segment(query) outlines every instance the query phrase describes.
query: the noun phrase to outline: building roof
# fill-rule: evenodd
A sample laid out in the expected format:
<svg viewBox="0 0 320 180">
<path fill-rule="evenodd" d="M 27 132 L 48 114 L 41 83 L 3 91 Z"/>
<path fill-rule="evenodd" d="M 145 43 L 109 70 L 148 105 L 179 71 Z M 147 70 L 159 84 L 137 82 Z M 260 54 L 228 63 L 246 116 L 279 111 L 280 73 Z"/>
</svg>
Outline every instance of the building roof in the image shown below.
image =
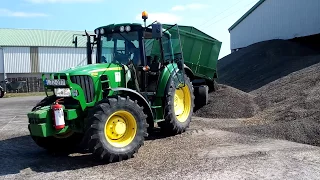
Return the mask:
<svg viewBox="0 0 320 180">
<path fill-rule="evenodd" d="M 19 46 L 19 47 L 24 46 L 29 47 L 33 46 L 42 47 L 74 47 L 74 44 L 72 43 L 74 34 L 84 34 L 84 31 L 77 31 L 55 30 L 50 30 L 28 29 L 12 29 L 0 28 L 0 46 L 14 47 Z M 86 37 L 78 36 L 78 47 L 85 47 L 86 43 Z M 88 32 L 91 33 L 93 32 Z"/>
<path fill-rule="evenodd" d="M 264 0 L 260 0 L 250 9 L 239 19 L 228 29 L 229 31 L 229 32 L 233 29 L 239 24 L 247 17 L 256 9 L 264 2 L 266 1 Z"/>
</svg>

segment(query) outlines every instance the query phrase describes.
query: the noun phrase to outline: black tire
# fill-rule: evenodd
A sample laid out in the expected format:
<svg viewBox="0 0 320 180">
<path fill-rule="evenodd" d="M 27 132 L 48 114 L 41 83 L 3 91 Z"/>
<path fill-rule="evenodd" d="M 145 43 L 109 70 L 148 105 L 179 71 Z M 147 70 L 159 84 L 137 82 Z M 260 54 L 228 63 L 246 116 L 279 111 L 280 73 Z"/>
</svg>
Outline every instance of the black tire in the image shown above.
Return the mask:
<svg viewBox="0 0 320 180">
<path fill-rule="evenodd" d="M 0 98 L 3 98 L 5 94 L 4 90 L 0 89 Z"/>
<path fill-rule="evenodd" d="M 209 92 L 214 92 L 218 91 L 218 84 L 215 79 L 212 81 L 208 81 L 207 79 L 207 85 L 209 88 Z"/>
<path fill-rule="evenodd" d="M 77 149 L 81 142 L 83 138 L 83 134 L 77 133 L 70 131 L 63 134 L 55 136 L 46 137 L 30 136 L 33 140 L 38 146 L 43 148 L 50 152 L 63 153 L 70 153 Z M 37 109 L 51 104 L 56 100 L 56 96 L 48 96 L 38 103 L 36 105 L 32 110 L 33 111 L 37 110 Z"/>
<path fill-rule="evenodd" d="M 165 92 L 166 96 L 164 107 L 164 111 L 165 121 L 159 122 L 158 124 L 163 132 L 168 135 L 173 135 L 182 133 L 186 131 L 186 130 L 189 126 L 193 114 L 194 102 L 194 91 L 193 86 L 188 76 L 184 74 L 185 84 L 185 85 L 187 89 L 190 93 L 190 104 L 189 108 L 190 108 L 189 112 L 185 112 L 189 114 L 188 115 L 184 120 L 183 122 L 179 121 L 175 113 L 174 102 L 175 97 L 176 87 L 173 76 L 169 79 Z"/>
<path fill-rule="evenodd" d="M 148 136 L 147 130 L 148 126 L 147 121 L 147 115 L 143 111 L 143 107 L 139 106 L 136 101 L 131 100 L 129 97 L 126 98 L 118 96 L 118 98 L 111 97 L 103 100 L 97 104 L 94 108 L 90 110 L 86 127 L 86 132 L 84 142 L 91 153 L 95 156 L 102 160 L 110 162 L 120 161 L 132 158 L 134 154 L 138 152 L 138 150 L 144 143 L 145 138 Z M 128 113 L 126 118 L 120 118 L 115 121 L 120 121 L 119 119 L 123 120 L 127 124 L 130 119 L 128 116 L 131 116 L 131 123 L 134 123 L 136 126 L 136 132 L 134 136 L 132 134 L 132 141 L 128 144 L 122 147 L 118 147 L 114 145 L 107 139 L 109 137 L 105 133 L 105 129 L 109 129 L 109 133 L 116 134 L 116 130 L 111 130 L 108 128 L 104 128 L 108 123 L 113 121 L 110 119 L 114 113 L 119 113 L 118 116 L 124 115 L 123 112 Z M 130 133 L 130 131 L 122 132 L 124 137 Z M 127 129 L 135 129 L 130 127 Z"/>
<path fill-rule="evenodd" d="M 35 105 L 32 109 L 32 111 L 34 111 L 42 107 L 50 105 L 55 102 L 57 98 L 54 96 L 48 96 L 46 97 Z"/>
<path fill-rule="evenodd" d="M 194 110 L 197 110 L 208 104 L 209 96 L 208 94 L 209 90 L 208 86 L 204 85 L 200 86 L 198 86 L 194 88 L 195 100 L 195 106 Z"/>
<path fill-rule="evenodd" d="M 59 136 L 53 137 L 55 136 L 45 137 L 31 136 L 31 137 L 36 144 L 40 147 L 47 150 L 48 152 L 59 153 L 72 153 L 76 151 L 79 147 L 81 141 L 82 141 L 83 136 L 82 134 L 71 132 L 67 132 L 65 137 L 60 136 L 61 138 L 57 137 Z"/>
</svg>

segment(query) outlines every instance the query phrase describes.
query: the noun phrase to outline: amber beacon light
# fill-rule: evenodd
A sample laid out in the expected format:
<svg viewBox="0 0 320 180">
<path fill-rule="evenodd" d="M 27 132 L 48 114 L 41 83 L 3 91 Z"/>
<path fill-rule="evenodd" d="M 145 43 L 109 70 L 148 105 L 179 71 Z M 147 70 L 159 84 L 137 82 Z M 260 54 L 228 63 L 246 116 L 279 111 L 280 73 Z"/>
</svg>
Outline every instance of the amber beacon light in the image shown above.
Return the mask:
<svg viewBox="0 0 320 180">
<path fill-rule="evenodd" d="M 143 11 L 142 14 L 142 19 L 144 19 L 144 20 L 148 19 L 148 13 L 145 11 Z"/>
</svg>

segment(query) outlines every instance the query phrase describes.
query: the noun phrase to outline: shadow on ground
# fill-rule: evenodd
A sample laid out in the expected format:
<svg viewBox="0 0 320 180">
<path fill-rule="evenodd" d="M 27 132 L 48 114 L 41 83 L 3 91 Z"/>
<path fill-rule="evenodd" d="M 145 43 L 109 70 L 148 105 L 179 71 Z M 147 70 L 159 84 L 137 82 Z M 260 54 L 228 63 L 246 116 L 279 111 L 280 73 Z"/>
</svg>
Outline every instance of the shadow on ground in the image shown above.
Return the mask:
<svg viewBox="0 0 320 180">
<path fill-rule="evenodd" d="M 39 147 L 35 144 L 30 136 L 26 135 L 0 141 L 0 152 L 1 156 L 0 171 L 0 176 L 15 174 L 20 173 L 28 173 L 26 169 L 31 169 L 32 171 L 48 173 L 46 172 L 58 172 L 70 170 L 74 170 L 102 165 L 107 163 L 96 160 L 91 154 L 84 151 L 79 150 L 79 151 L 69 155 L 65 154 L 54 154 L 50 153 Z M 148 137 L 146 141 L 164 138 L 167 137 L 161 133 L 156 129 L 155 132 Z"/>
</svg>

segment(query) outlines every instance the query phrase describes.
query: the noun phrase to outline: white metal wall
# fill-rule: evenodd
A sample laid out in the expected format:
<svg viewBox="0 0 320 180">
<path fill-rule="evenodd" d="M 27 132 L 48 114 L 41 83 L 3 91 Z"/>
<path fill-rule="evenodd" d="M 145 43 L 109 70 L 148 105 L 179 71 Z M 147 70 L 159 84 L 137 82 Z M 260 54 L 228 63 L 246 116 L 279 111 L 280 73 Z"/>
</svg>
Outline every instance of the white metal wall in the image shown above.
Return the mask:
<svg viewBox="0 0 320 180">
<path fill-rule="evenodd" d="M 28 47 L 4 47 L 3 50 L 5 62 L 4 65 L 5 73 L 29 73 L 31 72 L 30 59 L 30 48 Z"/>
<path fill-rule="evenodd" d="M 320 0 L 266 0 L 253 12 L 241 22 L 235 28 L 230 31 L 230 38 L 231 50 L 244 47 L 259 42 L 274 39 L 290 39 L 296 37 L 306 36 L 320 33 Z"/>
<path fill-rule="evenodd" d="M 86 56 L 86 48 L 63 48 L 43 47 L 39 47 L 38 54 L 39 52 L 39 71 L 42 72 L 55 72 L 68 69 L 72 67 L 86 65 L 87 61 Z M 95 63 L 95 56 L 93 56 L 93 63 Z"/>
</svg>

